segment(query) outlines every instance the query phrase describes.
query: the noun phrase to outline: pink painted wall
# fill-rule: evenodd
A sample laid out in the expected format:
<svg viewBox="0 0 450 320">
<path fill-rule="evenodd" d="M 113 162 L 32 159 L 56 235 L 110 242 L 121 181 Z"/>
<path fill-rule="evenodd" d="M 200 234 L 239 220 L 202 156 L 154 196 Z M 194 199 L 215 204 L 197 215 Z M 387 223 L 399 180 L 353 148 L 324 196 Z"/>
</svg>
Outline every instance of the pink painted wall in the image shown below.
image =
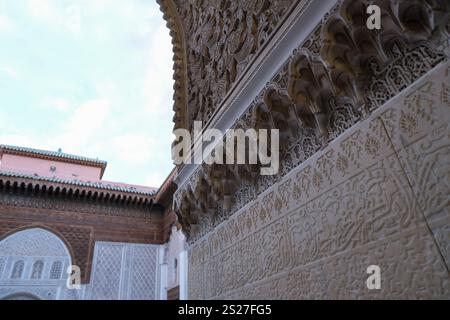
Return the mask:
<svg viewBox="0 0 450 320">
<path fill-rule="evenodd" d="M 101 178 L 101 168 L 68 163 L 48 160 L 16 155 L 4 154 L 1 159 L 0 170 L 19 172 L 30 174 L 36 174 L 47 177 L 55 177 L 63 179 L 90 181 L 99 181 Z M 53 172 L 49 169 L 53 166 L 57 169 Z"/>
</svg>

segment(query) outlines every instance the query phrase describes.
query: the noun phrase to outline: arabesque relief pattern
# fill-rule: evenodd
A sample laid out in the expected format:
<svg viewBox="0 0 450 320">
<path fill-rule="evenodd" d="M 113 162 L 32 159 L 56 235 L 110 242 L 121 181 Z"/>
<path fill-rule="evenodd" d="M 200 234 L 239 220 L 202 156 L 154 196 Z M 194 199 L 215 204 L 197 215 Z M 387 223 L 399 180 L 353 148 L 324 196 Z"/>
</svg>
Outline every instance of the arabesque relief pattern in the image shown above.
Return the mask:
<svg viewBox="0 0 450 320">
<path fill-rule="evenodd" d="M 448 51 L 450 4 L 445 1 L 426 0 L 420 1 L 382 1 L 348 0 L 338 2 L 331 12 L 326 14 L 322 22 L 298 49 L 257 97 L 244 115 L 236 121 L 234 128 L 279 129 L 281 140 L 281 169 L 277 176 L 259 176 L 259 165 L 202 165 L 175 194 L 175 208 L 190 242 L 194 242 L 253 200 L 295 168 L 337 139 L 341 134 L 374 113 L 378 108 L 403 91 L 437 65 L 447 59 Z M 377 31 L 369 30 L 366 25 L 366 8 L 372 3 L 381 6 L 383 30 Z M 380 143 L 370 136 L 363 147 L 375 155 Z M 340 157 L 337 162 L 337 170 L 345 173 L 352 159 Z M 317 173 L 313 178 L 313 183 L 320 185 L 325 177 Z M 406 118 L 401 126 L 409 126 Z"/>
<path fill-rule="evenodd" d="M 448 85 L 450 81 L 450 63 L 446 61 L 391 100 L 363 121 L 353 126 L 324 149 L 318 152 L 216 228 L 190 246 L 189 255 L 189 298 L 195 299 L 450 299 L 449 249 L 450 195 L 450 103 Z M 367 269 L 371 264 L 381 267 L 381 290 L 369 290 L 366 285 Z"/>
<path fill-rule="evenodd" d="M 188 72 L 188 95 L 189 123 L 192 124 L 194 120 L 206 122 L 211 119 L 216 109 L 224 97 L 249 63 L 274 32 L 291 6 L 296 4 L 301 0 L 248 0 L 244 1 L 224 0 L 205 1 L 187 0 L 176 0 L 177 7 L 182 20 L 186 36 Z"/>
</svg>

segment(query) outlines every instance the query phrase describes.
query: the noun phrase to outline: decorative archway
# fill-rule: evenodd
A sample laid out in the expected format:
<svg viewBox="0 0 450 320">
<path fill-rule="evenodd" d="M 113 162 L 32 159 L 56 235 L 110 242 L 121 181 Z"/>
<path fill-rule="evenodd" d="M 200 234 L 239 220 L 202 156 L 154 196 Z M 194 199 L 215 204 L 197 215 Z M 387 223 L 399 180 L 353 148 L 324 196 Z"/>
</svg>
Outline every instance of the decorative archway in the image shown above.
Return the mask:
<svg viewBox="0 0 450 320">
<path fill-rule="evenodd" d="M 44 225 L 37 224 L 33 224 L 14 229 L 7 232 L 3 234 L 0 234 L 0 257 L 1 253 L 2 244 L 7 241 L 12 241 L 13 237 L 18 237 L 26 234 L 26 232 L 32 233 L 38 230 L 45 232 L 52 238 L 56 239 L 61 242 L 61 244 L 65 249 L 70 257 L 70 261 L 76 261 L 74 253 L 72 247 L 70 243 L 63 234 L 54 228 Z"/>
<path fill-rule="evenodd" d="M 3 220 L 0 224 L 0 243 L 12 236 L 17 234 L 22 231 L 33 229 L 40 229 L 45 230 L 59 238 L 67 249 L 74 265 L 78 265 L 81 269 L 82 283 L 88 283 L 90 276 L 90 270 L 93 252 L 94 243 L 92 240 L 92 234 L 93 232 L 91 227 L 78 226 L 43 223 L 29 223 L 17 221 Z"/>
<path fill-rule="evenodd" d="M 47 228 L 37 227 L 30 227 L 26 228 L 23 228 L 4 237 L 4 239 L 0 241 L 0 256 L 14 255 L 17 256 L 43 256 L 41 257 L 50 256 L 68 257 L 69 261 L 73 260 L 70 250 L 64 238 L 51 231 Z"/>
<path fill-rule="evenodd" d="M 42 300 L 42 299 L 35 295 L 30 293 L 24 292 L 20 292 L 12 294 L 0 299 L 1 300 Z"/>
<path fill-rule="evenodd" d="M 53 298 L 57 298 L 57 293 L 58 289 L 65 284 L 65 270 L 71 265 L 73 260 L 70 251 L 63 238 L 47 229 L 36 227 L 34 228 L 26 228 L 11 234 L 5 238 L 0 243 L 0 260 L 2 261 L 3 269 L 0 273 L 0 299 L 13 300 L 31 300 Z M 36 266 L 39 265 L 39 276 L 36 276 Z M 41 288 L 40 284 L 46 284 Z M 20 268 L 16 268 L 19 264 Z"/>
</svg>

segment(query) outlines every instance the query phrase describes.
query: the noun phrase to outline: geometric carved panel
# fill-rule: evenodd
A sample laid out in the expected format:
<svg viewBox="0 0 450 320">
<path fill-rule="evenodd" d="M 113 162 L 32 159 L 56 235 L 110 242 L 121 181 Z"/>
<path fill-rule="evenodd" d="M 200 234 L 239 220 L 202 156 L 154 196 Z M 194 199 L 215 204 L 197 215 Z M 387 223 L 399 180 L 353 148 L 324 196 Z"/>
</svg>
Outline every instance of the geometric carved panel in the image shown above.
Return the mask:
<svg viewBox="0 0 450 320">
<path fill-rule="evenodd" d="M 92 289 L 90 299 L 95 300 L 115 300 L 119 299 L 120 283 L 122 276 L 121 272 L 122 270 L 122 259 L 124 249 L 124 245 L 120 244 L 112 244 L 104 245 L 97 242 L 96 246 L 94 262 L 94 268 L 92 278 L 90 285 Z"/>
<path fill-rule="evenodd" d="M 450 258 L 449 182 L 450 178 L 450 135 L 448 94 L 443 84 L 448 83 L 448 66 L 444 63 L 435 71 L 430 73 L 365 120 L 348 130 L 327 147 L 306 161 L 223 223 L 189 246 L 189 299 L 290 299 L 407 298 L 430 299 L 450 297 L 450 278 L 447 264 Z M 429 110 L 408 111 L 417 101 L 413 94 L 431 79 L 439 90 L 431 94 L 432 99 L 443 99 L 426 105 Z M 381 267 L 382 289 L 373 291 L 367 289 L 367 267 L 374 264 Z M 405 112 L 415 115 L 416 121 Z M 434 124 L 424 122 L 435 119 Z"/>
<path fill-rule="evenodd" d="M 65 238 L 70 245 L 72 251 L 74 256 L 73 259 L 74 259 L 73 264 L 79 266 L 81 269 L 81 275 L 82 279 L 86 280 L 88 275 L 89 269 L 91 239 L 92 235 L 92 229 L 87 227 L 60 226 L 55 227 Z"/>
<path fill-rule="evenodd" d="M 156 300 L 157 274 L 158 263 L 157 259 L 158 255 L 157 253 L 158 249 L 153 246 L 135 246 L 132 250 L 131 268 L 130 293 L 129 299 L 134 300 Z"/>
<path fill-rule="evenodd" d="M 65 257 L 69 254 L 62 241 L 54 235 L 44 229 L 30 229 L 16 233 L 4 240 L 0 244 L 0 256 L 28 256 L 43 257 L 47 256 L 60 257 Z"/>
<path fill-rule="evenodd" d="M 158 258 L 159 246 L 108 242 L 96 242 L 95 249 L 92 277 L 89 286 L 88 295 L 84 298 L 94 300 L 154 300 L 158 298 L 157 292 L 159 281 Z"/>
</svg>

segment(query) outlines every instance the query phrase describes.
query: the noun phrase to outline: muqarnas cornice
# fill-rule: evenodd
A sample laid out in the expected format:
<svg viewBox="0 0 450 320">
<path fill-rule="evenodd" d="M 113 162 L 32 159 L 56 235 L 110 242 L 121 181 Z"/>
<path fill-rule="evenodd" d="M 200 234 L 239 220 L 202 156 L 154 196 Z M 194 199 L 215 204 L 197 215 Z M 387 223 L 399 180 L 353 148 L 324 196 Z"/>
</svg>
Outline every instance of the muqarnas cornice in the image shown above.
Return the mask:
<svg viewBox="0 0 450 320">
<path fill-rule="evenodd" d="M 430 0 L 381 0 L 377 1 L 349 0 L 339 2 L 331 11 L 325 14 L 321 24 L 315 30 L 295 51 L 276 76 L 267 83 L 266 87 L 254 100 L 242 117 L 235 122 L 234 128 L 271 128 L 280 130 L 282 162 L 280 172 L 277 176 L 255 176 L 259 165 L 230 165 L 200 166 L 179 189 L 175 196 L 175 208 L 191 243 L 223 221 L 294 168 L 299 165 L 355 124 L 363 119 L 437 65 L 448 58 L 450 4 L 446 1 Z M 369 30 L 367 26 L 367 7 L 373 4 L 379 5 L 382 11 L 382 30 Z"/>
</svg>

